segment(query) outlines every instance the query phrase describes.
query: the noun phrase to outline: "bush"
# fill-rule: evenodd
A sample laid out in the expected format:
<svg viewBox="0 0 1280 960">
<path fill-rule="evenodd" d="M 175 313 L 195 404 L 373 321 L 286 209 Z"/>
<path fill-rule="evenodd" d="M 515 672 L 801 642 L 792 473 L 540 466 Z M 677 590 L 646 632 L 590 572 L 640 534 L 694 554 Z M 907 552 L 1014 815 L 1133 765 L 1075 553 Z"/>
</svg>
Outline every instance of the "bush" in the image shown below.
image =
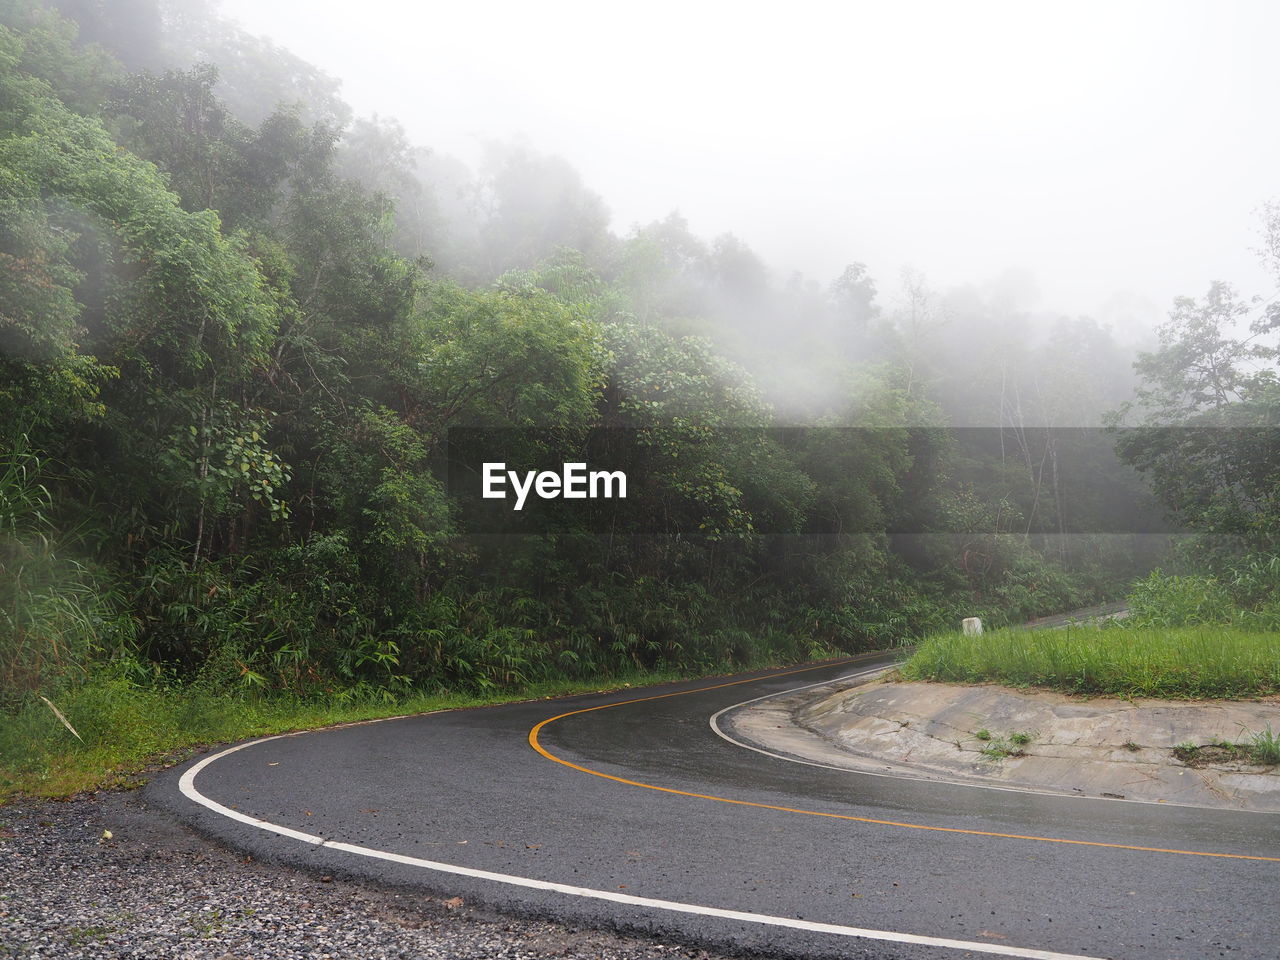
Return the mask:
<svg viewBox="0 0 1280 960">
<path fill-rule="evenodd" d="M 25 434 L 0 448 L 0 710 L 12 709 L 39 689 L 53 690 L 67 682 L 83 679 L 93 658 L 108 658 L 133 648 L 134 620 L 121 613 L 121 597 L 104 576 L 63 555 L 54 534 L 52 498 L 41 480 L 45 465 L 29 448 Z"/>
<path fill-rule="evenodd" d="M 1250 630 L 1280 630 L 1280 557 L 1251 556 L 1238 561 L 1219 576 L 1204 574 L 1171 575 L 1158 570 L 1134 584 L 1128 599 L 1131 612 L 1128 624 L 1137 627 L 1178 627 L 1205 624 L 1235 625 Z"/>
<path fill-rule="evenodd" d="M 1128 597 L 1131 625 L 1141 627 L 1178 627 L 1202 624 L 1227 624 L 1237 620 L 1235 605 L 1226 587 L 1213 577 L 1200 575 L 1167 575 L 1158 570 L 1135 583 Z"/>
</svg>

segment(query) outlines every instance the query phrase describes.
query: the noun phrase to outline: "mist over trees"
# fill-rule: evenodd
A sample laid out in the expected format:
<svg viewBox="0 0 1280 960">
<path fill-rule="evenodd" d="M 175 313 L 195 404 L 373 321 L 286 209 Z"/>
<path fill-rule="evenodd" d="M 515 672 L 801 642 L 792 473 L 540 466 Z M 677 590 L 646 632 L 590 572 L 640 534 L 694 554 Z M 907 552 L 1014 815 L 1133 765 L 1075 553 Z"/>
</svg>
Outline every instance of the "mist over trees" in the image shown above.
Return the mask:
<svg viewBox="0 0 1280 960">
<path fill-rule="evenodd" d="M 1129 424 L 1118 451 L 1184 524 L 1232 538 L 1223 563 L 1252 562 L 1276 548 L 1277 482 L 1276 412 L 1277 304 L 1242 304 L 1226 285 L 1177 305 L 1144 353 L 1093 319 L 1030 312 L 1015 275 L 998 284 L 939 292 L 911 270 L 886 290 L 857 262 L 829 281 L 778 275 L 736 236 L 696 237 L 679 213 L 615 233 L 607 206 L 566 160 L 519 141 L 492 144 L 479 170 L 412 142 L 393 118 L 353 118 L 330 76 L 225 22 L 200 0 L 0 0 L 0 565 L 0 689 L 6 706 L 105 668 L 135 684 L 174 675 L 227 691 L 364 696 L 428 685 L 470 689 L 665 665 L 691 670 L 884 646 L 973 614 L 1004 623 L 1118 596 L 1152 561 L 1147 545 L 1099 535 L 1148 492 L 1100 432 L 1073 439 L 1056 428 Z M 592 430 L 619 428 L 631 446 L 613 452 L 643 471 L 658 499 L 649 526 L 601 531 L 569 521 L 552 531 L 497 537 L 475 531 L 441 473 L 450 428 L 510 429 L 528 448 L 511 453 L 547 465 L 580 459 Z M 1254 432 L 1161 430 L 1170 426 L 1256 428 Z"/>
</svg>

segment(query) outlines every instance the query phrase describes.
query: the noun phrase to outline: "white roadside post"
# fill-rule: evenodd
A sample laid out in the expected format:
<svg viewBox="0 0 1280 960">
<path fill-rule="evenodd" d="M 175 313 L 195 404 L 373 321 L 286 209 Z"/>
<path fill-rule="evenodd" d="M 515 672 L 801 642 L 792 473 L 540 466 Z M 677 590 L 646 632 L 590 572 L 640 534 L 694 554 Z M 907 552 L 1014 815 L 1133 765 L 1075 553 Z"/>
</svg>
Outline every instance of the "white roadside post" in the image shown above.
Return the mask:
<svg viewBox="0 0 1280 960">
<path fill-rule="evenodd" d="M 981 635 L 983 631 L 981 619 L 976 617 L 962 619 L 962 631 L 965 636 L 970 636 Z"/>
</svg>

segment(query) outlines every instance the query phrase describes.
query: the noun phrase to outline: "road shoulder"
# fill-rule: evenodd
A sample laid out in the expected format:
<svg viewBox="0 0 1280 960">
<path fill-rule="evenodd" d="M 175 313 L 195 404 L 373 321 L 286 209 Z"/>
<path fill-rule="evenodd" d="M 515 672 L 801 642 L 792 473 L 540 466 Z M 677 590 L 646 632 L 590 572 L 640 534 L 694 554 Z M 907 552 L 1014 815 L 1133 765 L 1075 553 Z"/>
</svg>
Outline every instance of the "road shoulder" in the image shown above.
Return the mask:
<svg viewBox="0 0 1280 960">
<path fill-rule="evenodd" d="M 285 960 L 312 960 L 317 957 L 424 958 L 554 957 L 569 960 L 658 960 L 662 958 L 721 959 L 695 947 L 524 918 L 513 918 L 478 909 L 456 897 L 434 897 L 262 862 L 205 839 L 157 809 L 138 792 L 105 791 L 61 801 L 21 801 L 0 809 L 0 941 L 17 956 L 73 956 L 84 957 L 180 956 L 194 960 L 238 960 L 267 955 Z"/>
</svg>

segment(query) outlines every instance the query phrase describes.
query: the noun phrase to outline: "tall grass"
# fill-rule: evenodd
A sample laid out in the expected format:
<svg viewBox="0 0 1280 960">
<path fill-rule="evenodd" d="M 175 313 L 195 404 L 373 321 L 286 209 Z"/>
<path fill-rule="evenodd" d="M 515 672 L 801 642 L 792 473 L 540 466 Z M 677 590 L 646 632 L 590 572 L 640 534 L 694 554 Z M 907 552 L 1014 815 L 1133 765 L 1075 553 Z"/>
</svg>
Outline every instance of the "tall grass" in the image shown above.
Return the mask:
<svg viewBox="0 0 1280 960">
<path fill-rule="evenodd" d="M 55 532 L 52 498 L 41 479 L 45 466 L 31 448 L 27 436 L 20 434 L 13 438 L 0 438 L 0 711 L 10 708 L 39 689 L 85 678 L 91 658 L 131 644 L 133 620 L 120 613 L 119 598 L 85 566 L 60 554 Z"/>
<path fill-rule="evenodd" d="M 989 681 L 1018 686 L 1038 686 L 1083 693 L 1173 698 L 1235 698 L 1280 692 L 1280 635 L 1215 625 L 1168 628 L 1120 628 L 1084 625 L 1055 630 L 1030 631 L 1005 629 L 968 637 L 955 632 L 931 636 L 921 643 L 902 671 L 907 679 L 973 683 Z"/>
</svg>

